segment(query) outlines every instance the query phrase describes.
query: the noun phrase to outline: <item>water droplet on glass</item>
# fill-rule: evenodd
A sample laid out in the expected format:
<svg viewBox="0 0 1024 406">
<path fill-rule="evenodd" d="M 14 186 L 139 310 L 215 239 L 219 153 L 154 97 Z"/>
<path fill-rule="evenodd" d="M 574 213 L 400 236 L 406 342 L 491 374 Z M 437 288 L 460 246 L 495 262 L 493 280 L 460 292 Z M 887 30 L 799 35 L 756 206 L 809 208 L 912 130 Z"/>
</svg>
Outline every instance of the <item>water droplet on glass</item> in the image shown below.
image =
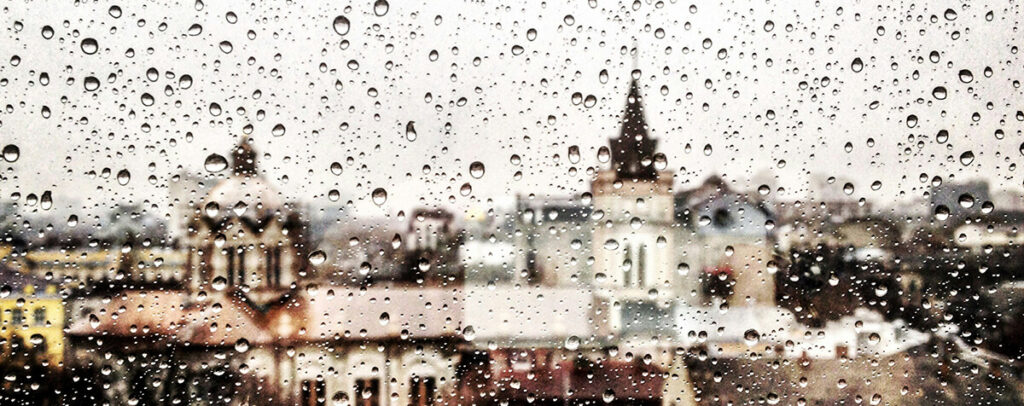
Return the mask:
<svg viewBox="0 0 1024 406">
<path fill-rule="evenodd" d="M 971 195 L 966 193 L 959 195 L 958 202 L 962 208 L 969 208 L 973 207 L 975 203 L 975 198 Z"/>
<path fill-rule="evenodd" d="M 932 92 L 932 96 L 937 100 L 945 100 L 947 96 L 947 91 L 945 87 L 941 86 L 938 86 L 934 88 Z"/>
<path fill-rule="evenodd" d="M 324 251 L 320 250 L 317 250 L 311 253 L 310 253 L 308 257 L 309 261 L 312 265 L 317 266 L 322 264 L 326 261 L 327 257 Z"/>
<path fill-rule="evenodd" d="M 9 144 L 4 146 L 1 152 L 4 160 L 9 163 L 15 162 L 19 159 L 20 155 L 20 149 L 17 145 Z"/>
<path fill-rule="evenodd" d="M 389 10 L 389 4 L 387 0 L 376 0 L 373 5 L 373 10 L 375 15 L 379 17 L 383 16 L 387 14 Z"/>
<path fill-rule="evenodd" d="M 962 83 L 971 83 L 973 80 L 973 75 L 971 71 L 966 69 L 965 69 L 958 71 L 958 76 L 959 78 Z"/>
<path fill-rule="evenodd" d="M 959 158 L 961 164 L 965 166 L 969 165 L 974 161 L 975 157 L 972 151 L 966 151 L 961 154 Z"/>
<path fill-rule="evenodd" d="M 851 70 L 856 73 L 858 73 L 862 71 L 864 66 L 863 61 L 858 57 L 852 61 L 851 66 Z"/>
<path fill-rule="evenodd" d="M 371 198 L 373 203 L 379 206 L 383 205 L 387 200 L 388 196 L 387 195 L 387 191 L 383 188 L 377 188 L 371 192 Z"/>
<path fill-rule="evenodd" d="M 220 211 L 220 207 L 218 203 L 214 202 L 209 202 L 204 208 L 205 214 L 209 217 L 213 218 L 217 217 Z"/>
<path fill-rule="evenodd" d="M 224 290 L 227 286 L 227 280 L 222 276 L 218 276 L 212 281 L 211 285 L 215 290 L 220 291 Z"/>
<path fill-rule="evenodd" d="M 95 54 L 98 50 L 98 43 L 95 39 L 91 38 L 85 38 L 80 42 L 80 47 L 83 53 L 90 55 Z"/>
<path fill-rule="evenodd" d="M 239 353 L 245 353 L 243 352 L 249 351 L 248 350 L 250 346 L 249 342 L 244 338 L 240 338 L 240 339 L 236 341 L 234 348 Z"/>
<path fill-rule="evenodd" d="M 382 312 L 379 317 L 379 322 L 382 326 L 387 325 L 390 321 L 390 317 L 388 313 L 386 312 Z"/>
<path fill-rule="evenodd" d="M 579 348 L 581 341 L 579 337 L 575 336 L 571 336 L 566 339 L 564 345 L 565 348 L 570 351 L 574 351 Z"/>
<path fill-rule="evenodd" d="M 100 85 L 99 79 L 93 76 L 87 76 L 83 81 L 83 86 L 85 90 L 90 92 L 94 91 L 98 89 Z"/>
<path fill-rule="evenodd" d="M 271 134 L 275 137 L 280 137 L 286 134 L 286 129 L 284 125 L 279 123 L 275 125 L 272 129 Z"/>
<path fill-rule="evenodd" d="M 475 161 L 470 164 L 469 170 L 472 177 L 478 179 L 482 178 L 485 173 L 485 168 L 483 162 Z"/>
<path fill-rule="evenodd" d="M 758 343 L 760 336 L 757 330 L 753 329 L 749 329 L 744 332 L 744 341 L 748 346 L 752 346 Z"/>
<path fill-rule="evenodd" d="M 124 169 L 119 171 L 116 178 L 118 183 L 123 186 L 128 184 L 131 178 L 130 172 L 126 169 Z"/>
<path fill-rule="evenodd" d="M 214 173 L 222 171 L 228 167 L 228 163 L 227 159 L 223 156 L 215 153 L 211 154 L 205 159 L 204 166 L 207 171 Z"/>
<path fill-rule="evenodd" d="M 344 16 L 336 16 L 333 22 L 333 28 L 337 34 L 343 36 L 347 34 L 350 30 L 350 22 L 348 18 Z"/>
<path fill-rule="evenodd" d="M 407 140 L 411 142 L 411 141 L 415 141 L 417 138 L 417 134 L 416 130 L 414 126 L 414 121 L 409 121 L 406 126 L 405 135 Z"/>
<path fill-rule="evenodd" d="M 228 54 L 233 51 L 233 46 L 231 42 L 227 41 L 221 41 L 219 44 L 219 48 L 223 53 Z"/>
</svg>

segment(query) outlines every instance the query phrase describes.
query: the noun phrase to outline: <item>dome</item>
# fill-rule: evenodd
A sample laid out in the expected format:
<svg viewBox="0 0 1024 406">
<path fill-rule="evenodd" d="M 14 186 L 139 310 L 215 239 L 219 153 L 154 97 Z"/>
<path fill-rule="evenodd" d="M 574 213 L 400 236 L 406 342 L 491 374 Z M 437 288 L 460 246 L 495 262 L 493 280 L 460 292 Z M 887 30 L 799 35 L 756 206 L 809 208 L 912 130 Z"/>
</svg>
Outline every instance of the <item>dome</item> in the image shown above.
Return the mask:
<svg viewBox="0 0 1024 406">
<path fill-rule="evenodd" d="M 242 203 L 246 209 L 240 216 L 260 218 L 284 209 L 284 204 L 278 191 L 257 173 L 256 153 L 251 145 L 251 138 L 246 138 L 232 152 L 233 163 L 232 168 L 232 173 L 215 185 L 203 200 L 201 207 L 205 208 L 211 203 L 216 203 L 222 213 L 231 214 L 231 210 Z"/>
<path fill-rule="evenodd" d="M 278 191 L 261 177 L 248 177 L 236 175 L 232 175 L 218 183 L 211 189 L 203 201 L 202 206 L 204 208 L 211 203 L 216 203 L 223 212 L 235 208 L 240 202 L 244 204 L 246 209 L 242 216 L 249 216 L 262 217 L 266 214 L 270 214 L 283 209 L 283 203 Z"/>
</svg>

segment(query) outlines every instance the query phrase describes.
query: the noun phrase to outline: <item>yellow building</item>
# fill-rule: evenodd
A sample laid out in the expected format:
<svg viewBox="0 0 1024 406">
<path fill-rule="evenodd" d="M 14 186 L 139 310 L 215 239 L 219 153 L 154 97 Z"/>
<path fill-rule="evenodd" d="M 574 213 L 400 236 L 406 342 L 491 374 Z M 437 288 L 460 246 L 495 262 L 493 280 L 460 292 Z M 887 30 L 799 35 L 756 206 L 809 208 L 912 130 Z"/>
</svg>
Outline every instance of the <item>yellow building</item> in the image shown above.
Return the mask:
<svg viewBox="0 0 1024 406">
<path fill-rule="evenodd" d="M 63 364 L 65 311 L 63 302 L 57 291 L 57 286 L 44 280 L 32 277 L 9 268 L 0 268 L 0 345 L 0 363 L 38 362 L 52 367 L 61 368 Z"/>
</svg>

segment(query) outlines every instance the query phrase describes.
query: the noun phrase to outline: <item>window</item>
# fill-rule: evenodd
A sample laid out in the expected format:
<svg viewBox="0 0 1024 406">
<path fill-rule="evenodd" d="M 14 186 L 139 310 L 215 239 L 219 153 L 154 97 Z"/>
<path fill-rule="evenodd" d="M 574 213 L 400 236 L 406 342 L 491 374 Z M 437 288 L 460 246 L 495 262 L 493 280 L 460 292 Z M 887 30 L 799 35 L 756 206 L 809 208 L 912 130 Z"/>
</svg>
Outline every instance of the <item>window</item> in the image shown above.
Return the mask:
<svg viewBox="0 0 1024 406">
<path fill-rule="evenodd" d="M 324 381 L 320 380 L 303 380 L 301 387 L 301 404 L 304 406 L 317 406 L 326 404 L 326 385 Z"/>
<path fill-rule="evenodd" d="M 380 391 L 380 380 L 375 378 L 371 378 L 367 379 L 356 379 L 355 390 L 356 398 L 354 404 L 358 406 L 378 406 L 380 401 L 381 392 Z"/>
<path fill-rule="evenodd" d="M 80 1 L 6 1 L 0 7 L 0 304 L 5 309 L 0 319 L 0 404 L 262 405 L 844 405 L 1024 405 L 1024 40 L 1024 4 L 1017 0 L 933 1 L 732 1 L 622 0 Z"/>
<path fill-rule="evenodd" d="M 33 309 L 33 323 L 38 326 L 45 325 L 47 321 L 46 313 L 46 309 L 42 307 Z"/>
<path fill-rule="evenodd" d="M 436 386 L 435 378 L 431 377 L 417 377 L 412 378 L 410 381 L 410 398 L 409 396 L 410 405 L 417 406 L 426 406 L 434 404 L 434 393 Z"/>
</svg>

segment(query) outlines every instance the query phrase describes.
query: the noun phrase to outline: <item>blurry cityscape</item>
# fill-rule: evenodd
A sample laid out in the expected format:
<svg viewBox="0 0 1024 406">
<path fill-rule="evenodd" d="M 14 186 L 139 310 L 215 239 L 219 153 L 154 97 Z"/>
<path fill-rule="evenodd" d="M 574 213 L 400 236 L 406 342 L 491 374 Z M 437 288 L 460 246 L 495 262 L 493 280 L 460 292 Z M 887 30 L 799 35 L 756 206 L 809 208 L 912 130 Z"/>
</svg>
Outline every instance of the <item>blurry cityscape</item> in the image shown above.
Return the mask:
<svg viewBox="0 0 1024 406">
<path fill-rule="evenodd" d="M 590 190 L 556 199 L 522 194 L 508 211 L 455 212 L 435 207 L 411 207 L 389 219 L 351 217 L 344 206 L 314 207 L 281 194 L 263 175 L 250 138 L 213 159 L 219 175 L 180 173 L 167 187 L 173 210 L 157 214 L 141 206 L 120 205 L 91 225 L 75 216 L 58 219 L 7 201 L 2 207 L 0 294 L 3 382 L 0 388 L 1 404 L 214 405 L 739 405 L 743 404 L 850 405 L 1023 404 L 1024 300 L 1023 197 L 990 189 L 986 183 L 929 181 L 932 189 L 919 201 L 884 210 L 844 192 L 801 201 L 774 201 L 769 187 L 740 191 L 721 177 L 709 177 L 694 187 L 680 188 L 647 128 L 640 86 L 633 80 L 618 130 L 597 153 L 603 168 L 589 173 Z M 844 180 L 822 177 L 820 190 L 832 190 Z M 46 198 L 29 197 L 30 205 L 47 205 Z"/>
</svg>

